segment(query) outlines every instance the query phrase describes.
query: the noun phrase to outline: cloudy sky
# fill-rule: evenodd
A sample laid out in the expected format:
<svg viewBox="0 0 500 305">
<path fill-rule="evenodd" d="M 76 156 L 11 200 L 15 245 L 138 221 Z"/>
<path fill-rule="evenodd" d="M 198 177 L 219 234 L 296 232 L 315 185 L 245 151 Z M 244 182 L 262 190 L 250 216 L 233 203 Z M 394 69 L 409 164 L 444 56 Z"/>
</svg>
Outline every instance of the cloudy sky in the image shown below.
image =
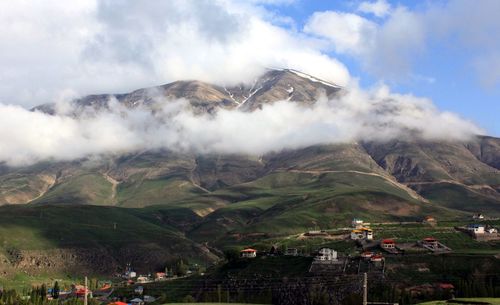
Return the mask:
<svg viewBox="0 0 500 305">
<path fill-rule="evenodd" d="M 254 0 L 250 1 L 230 0 L 113 1 L 99 0 L 20 0 L 0 2 L 0 127 L 1 161 L 27 147 L 18 139 L 37 134 L 31 147 L 36 152 L 45 144 L 48 150 L 56 150 L 54 135 L 71 140 L 57 144 L 68 145 L 80 137 L 84 141 L 91 139 L 110 145 L 101 135 L 75 134 L 85 126 L 100 126 L 101 121 L 73 122 L 67 117 L 48 118 L 42 114 L 33 115 L 22 110 L 42 103 L 63 101 L 86 94 L 128 92 L 138 88 L 157 85 L 181 79 L 194 79 L 225 85 L 251 81 L 266 68 L 294 68 L 346 87 L 354 91 L 349 99 L 350 110 L 367 109 L 380 102 L 376 97 L 381 94 L 404 101 L 399 113 L 412 113 L 399 120 L 404 128 L 419 125 L 432 137 L 441 124 L 450 126 L 445 131 L 484 133 L 500 136 L 500 20 L 496 15 L 500 10 L 500 0 L 413 1 L 392 1 Z M 329 117 L 311 123 L 315 128 L 324 124 L 348 122 L 338 118 L 336 112 Z M 109 126 L 109 133 L 130 131 L 127 124 Z M 363 114 L 350 119 L 374 120 Z M 17 123 L 17 134 L 8 131 Z M 417 109 L 419 119 L 408 109 Z M 322 111 L 309 113 L 321 118 Z M 352 134 L 348 137 L 336 135 L 345 140 L 353 139 Z M 291 113 L 301 113 L 295 109 L 286 109 Z M 193 128 L 193 137 L 199 136 Z M 446 137 L 442 130 L 436 133 Z M 47 127 L 40 132 L 41 124 Z M 138 136 L 132 132 L 131 139 Z M 355 100 L 353 95 L 364 100 Z"/>
</svg>

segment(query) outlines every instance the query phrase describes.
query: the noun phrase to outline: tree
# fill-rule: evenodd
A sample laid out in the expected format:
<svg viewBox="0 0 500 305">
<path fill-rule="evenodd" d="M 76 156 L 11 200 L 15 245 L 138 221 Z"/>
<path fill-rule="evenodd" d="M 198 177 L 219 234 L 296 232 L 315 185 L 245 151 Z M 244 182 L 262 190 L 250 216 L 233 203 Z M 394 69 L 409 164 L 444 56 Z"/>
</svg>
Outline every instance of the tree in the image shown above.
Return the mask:
<svg viewBox="0 0 500 305">
<path fill-rule="evenodd" d="M 239 253 L 236 249 L 232 248 L 231 248 L 224 250 L 224 255 L 227 261 L 229 262 L 236 261 L 239 257 Z"/>
<path fill-rule="evenodd" d="M 190 295 L 188 295 L 184 297 L 182 301 L 184 303 L 195 303 L 196 301 L 194 297 Z"/>
<path fill-rule="evenodd" d="M 42 284 L 40 290 L 40 296 L 43 298 L 41 299 L 46 299 L 47 293 L 47 289 L 45 284 Z"/>
<path fill-rule="evenodd" d="M 58 281 L 55 281 L 52 291 L 52 295 L 53 299 L 58 299 L 59 297 L 60 289 Z"/>
<path fill-rule="evenodd" d="M 182 259 L 177 263 L 176 270 L 177 277 L 178 276 L 182 276 L 186 275 L 187 271 L 187 267 L 184 263 Z"/>
</svg>

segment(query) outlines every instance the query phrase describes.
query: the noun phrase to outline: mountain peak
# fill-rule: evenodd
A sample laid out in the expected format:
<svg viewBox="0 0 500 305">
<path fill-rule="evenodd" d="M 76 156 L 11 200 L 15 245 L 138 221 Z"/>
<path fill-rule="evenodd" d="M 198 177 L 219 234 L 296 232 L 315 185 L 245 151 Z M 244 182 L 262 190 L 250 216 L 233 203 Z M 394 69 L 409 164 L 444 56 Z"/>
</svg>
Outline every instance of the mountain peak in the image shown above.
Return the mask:
<svg viewBox="0 0 500 305">
<path fill-rule="evenodd" d="M 196 113 L 211 113 L 221 108 L 226 109 L 239 109 L 245 111 L 251 111 L 261 108 L 265 104 L 283 100 L 308 104 L 313 104 L 317 99 L 319 94 L 325 94 L 330 97 L 341 91 L 342 87 L 296 70 L 290 69 L 270 69 L 250 84 L 243 84 L 232 86 L 220 86 L 196 80 L 181 80 L 159 86 L 139 89 L 123 94 L 105 94 L 85 96 L 74 101 L 77 109 L 86 107 L 107 108 L 110 98 L 115 98 L 121 103 L 131 108 L 141 105 L 148 105 L 158 98 L 171 99 L 178 99 L 183 98 L 189 101 Z M 54 104 L 43 104 L 32 109 L 51 114 L 55 113 Z"/>
</svg>

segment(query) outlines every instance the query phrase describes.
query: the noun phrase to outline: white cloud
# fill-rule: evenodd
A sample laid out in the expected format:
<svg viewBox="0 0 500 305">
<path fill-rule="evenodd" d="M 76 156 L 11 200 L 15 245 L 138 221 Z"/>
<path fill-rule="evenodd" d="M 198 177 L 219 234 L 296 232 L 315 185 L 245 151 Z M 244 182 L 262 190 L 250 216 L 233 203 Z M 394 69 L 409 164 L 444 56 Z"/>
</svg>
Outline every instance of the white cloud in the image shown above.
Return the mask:
<svg viewBox="0 0 500 305">
<path fill-rule="evenodd" d="M 432 6 L 424 12 L 413 12 L 404 7 L 391 8 L 388 17 L 376 22 L 355 14 L 329 11 L 314 13 L 302 32 L 268 21 L 276 15 L 266 9 L 264 4 L 280 5 L 289 1 L 213 1 L 205 0 L 139 1 L 77 0 L 69 2 L 60 1 L 21 0 L 0 3 L 0 161 L 13 165 L 29 164 L 41 160 L 71 160 L 88 156 L 125 153 L 147 149 L 168 149 L 201 152 L 220 152 L 262 154 L 270 151 L 316 144 L 345 142 L 366 139 L 389 139 L 413 132 L 425 138 L 454 139 L 467 139 L 469 135 L 482 132 L 476 126 L 452 114 L 438 111 L 429 100 L 390 93 L 386 86 L 372 92 L 364 92 L 355 86 L 349 88 L 349 93 L 338 100 L 320 99 L 313 108 L 305 108 L 295 103 L 278 102 L 251 113 L 221 110 L 214 116 L 195 116 L 182 101 L 158 101 L 160 109 L 154 113 L 145 108 L 127 109 L 114 101 L 110 111 L 96 113 L 89 109 L 79 118 L 70 115 L 72 107 L 63 101 L 80 95 L 103 92 L 122 92 L 181 79 L 194 79 L 220 84 L 230 84 L 249 81 L 258 76 L 265 67 L 293 68 L 341 85 L 352 84 L 349 73 L 343 64 L 325 53 L 325 41 L 333 44 L 336 52 L 355 55 L 370 72 L 385 77 L 396 77 L 402 74 L 411 74 L 412 60 L 424 51 L 429 39 L 429 28 L 436 27 L 432 37 L 443 39 L 454 33 L 461 44 L 473 47 L 478 43 L 487 45 L 488 55 L 473 63 L 487 83 L 498 83 L 500 76 L 490 68 L 498 65 L 498 40 L 489 33 L 498 33 L 495 2 L 484 1 L 488 11 L 482 17 L 480 8 L 471 8 L 471 17 L 466 14 L 471 2 L 458 1 L 442 6 Z M 31 112 L 18 105 L 31 106 L 48 101 L 56 101 L 58 113 L 53 116 L 38 112 Z M 473 24 L 469 27 L 459 23 L 461 18 Z M 372 14 L 382 14 L 383 10 L 372 10 Z"/>
<path fill-rule="evenodd" d="M 165 149 L 203 153 L 211 152 L 261 155 L 271 151 L 298 148 L 316 144 L 341 143 L 362 140 L 386 140 L 403 137 L 418 136 L 426 139 L 467 140 L 470 136 L 482 132 L 475 125 L 452 114 L 438 111 L 429 100 L 417 98 L 413 96 L 390 93 L 387 87 L 383 86 L 367 93 L 352 86 L 347 94 L 338 99 L 330 100 L 321 97 L 313 107 L 283 101 L 269 104 L 253 112 L 244 112 L 237 110 L 219 110 L 216 114 L 195 115 L 186 101 L 157 99 L 153 112 L 145 106 L 130 109 L 112 100 L 109 111 L 96 111 L 89 108 L 76 118 L 67 108 L 53 116 L 39 112 L 30 112 L 19 106 L 0 105 L 0 160 L 10 165 L 24 165 L 43 160 L 71 160 L 90 156 L 115 155 L 146 150 Z"/>
<path fill-rule="evenodd" d="M 378 0 L 373 2 L 371 1 L 365 1 L 361 3 L 358 7 L 358 11 L 362 12 L 363 13 L 372 14 L 380 18 L 387 16 L 390 12 L 391 8 L 391 5 L 385 0 Z"/>
<path fill-rule="evenodd" d="M 389 17 L 383 24 L 378 24 L 368 19 L 355 14 L 330 11 L 314 13 L 304 27 L 304 31 L 328 39 L 332 44 L 337 52 L 353 56 L 359 59 L 366 70 L 382 78 L 393 80 L 402 75 L 408 77 L 411 73 L 412 64 L 418 53 L 422 52 L 425 38 L 425 34 L 419 17 L 404 7 L 395 8 Z"/>
<path fill-rule="evenodd" d="M 0 3 L 0 38 L 2 51 L 0 55 L 0 102 L 21 104 L 31 106 L 53 100 L 63 91 L 71 90 L 80 95 L 107 92 L 122 92 L 181 79 L 195 79 L 217 83 L 248 82 L 260 74 L 265 67 L 297 68 L 340 84 L 346 84 L 349 80 L 349 73 L 343 64 L 321 52 L 314 40 L 304 35 L 274 24 L 268 21 L 270 14 L 258 0 L 255 5 L 242 1 L 175 0 L 171 1 L 136 1 L 80 0 L 68 2 L 62 1 L 21 0 Z"/>
<path fill-rule="evenodd" d="M 337 51 L 341 53 L 363 54 L 365 50 L 370 48 L 374 41 L 373 40 L 376 34 L 377 26 L 375 23 L 368 20 L 355 14 L 329 11 L 317 12 L 312 15 L 305 26 L 303 31 L 330 39 Z"/>
<path fill-rule="evenodd" d="M 440 49 L 453 55 L 457 53 L 466 58 L 466 62 L 460 63 L 466 68 L 474 67 L 482 83 L 491 86 L 500 86 L 500 76 L 492 70 L 497 64 L 500 53 L 500 40 L 496 38 L 500 29 L 500 19 L 496 16 L 500 8 L 500 2 L 495 0 L 475 1 L 466 0 L 440 2 L 428 2 L 413 10 L 401 5 L 392 8 L 385 1 L 363 2 L 358 8 L 358 12 L 371 13 L 385 19 L 375 21 L 352 13 L 329 11 L 314 13 L 305 26 L 303 31 L 325 38 L 337 52 L 350 55 L 358 59 L 366 71 L 380 78 L 393 81 L 407 80 L 412 77 L 415 63 L 430 49 Z M 432 57 L 433 52 L 427 54 Z"/>
</svg>

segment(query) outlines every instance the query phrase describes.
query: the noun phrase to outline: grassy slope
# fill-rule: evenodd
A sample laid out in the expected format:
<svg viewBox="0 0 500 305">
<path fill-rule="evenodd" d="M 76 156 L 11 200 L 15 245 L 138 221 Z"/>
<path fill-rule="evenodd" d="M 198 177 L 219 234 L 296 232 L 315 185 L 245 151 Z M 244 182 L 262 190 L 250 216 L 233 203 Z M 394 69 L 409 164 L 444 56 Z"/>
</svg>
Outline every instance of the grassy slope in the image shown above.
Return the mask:
<svg viewBox="0 0 500 305">
<path fill-rule="evenodd" d="M 89 172 L 80 172 L 62 183 L 55 186 L 47 192 L 44 196 L 34 202 L 42 203 L 49 202 L 64 202 L 80 204 L 91 202 L 95 205 L 113 205 L 112 192 L 112 185 L 101 174 Z"/>
<path fill-rule="evenodd" d="M 3 248 L 12 247 L 23 249 L 49 249 L 53 247 L 88 247 L 104 245 L 117 246 L 133 243 L 146 243 L 150 242 L 159 243 L 172 239 L 180 241 L 184 240 L 182 234 L 174 228 L 156 225 L 141 218 L 141 213 L 134 210 L 106 207 L 76 205 L 76 206 L 39 206 L 6 206 L 0 208 L 0 244 Z M 117 227 L 113 229 L 115 222 Z"/>
<path fill-rule="evenodd" d="M 459 185 L 444 183 L 439 183 L 426 186 L 423 186 L 420 192 L 423 196 L 442 206 L 448 207 L 453 209 L 475 213 L 480 212 L 490 215 L 498 215 L 500 210 L 500 202 L 493 197 L 476 192 Z"/>
<path fill-rule="evenodd" d="M 197 240 L 213 240 L 217 237 L 226 242 L 228 233 L 266 233 L 270 235 L 284 235 L 302 232 L 316 228 L 325 228 L 348 226 L 352 217 L 362 217 L 369 221 L 397 221 L 420 220 L 423 215 L 432 214 L 438 217 L 452 219 L 461 214 L 435 205 L 419 202 L 400 189 L 387 182 L 383 178 L 352 173 L 329 173 L 320 175 L 301 173 L 275 173 L 250 183 L 228 188 L 224 193 L 216 192 L 209 196 L 223 195 L 224 199 L 231 202 L 209 215 L 196 227 L 191 231 L 190 236 Z M 180 205 L 190 204 L 186 201 Z"/>
</svg>

